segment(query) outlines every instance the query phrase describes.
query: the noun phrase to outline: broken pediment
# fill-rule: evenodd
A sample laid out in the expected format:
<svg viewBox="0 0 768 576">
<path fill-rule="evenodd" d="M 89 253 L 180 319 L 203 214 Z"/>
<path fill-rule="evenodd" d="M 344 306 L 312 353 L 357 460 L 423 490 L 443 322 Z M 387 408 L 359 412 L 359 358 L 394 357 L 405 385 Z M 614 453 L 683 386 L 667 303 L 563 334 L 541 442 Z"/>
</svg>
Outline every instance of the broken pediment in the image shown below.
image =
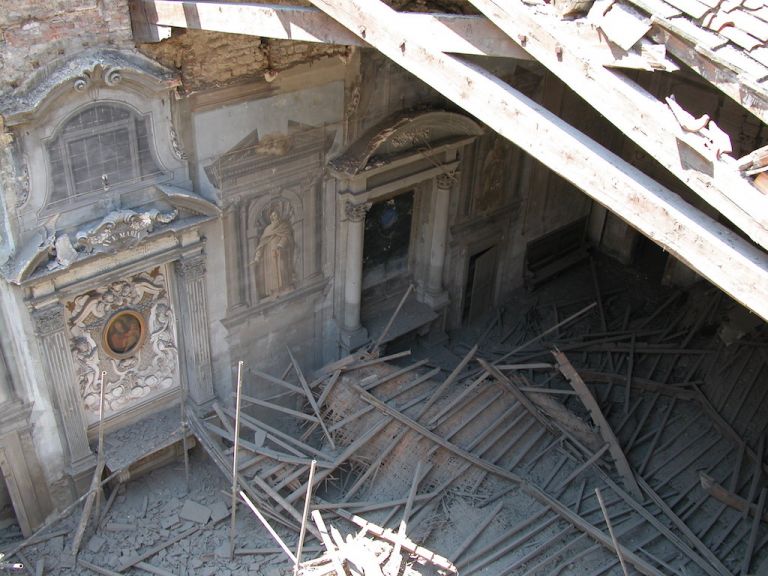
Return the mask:
<svg viewBox="0 0 768 576">
<path fill-rule="evenodd" d="M 74 231 L 47 230 L 28 243 L 15 259 L 11 260 L 6 270 L 6 276 L 9 281 L 19 283 L 32 277 L 69 268 L 99 254 L 112 254 L 135 247 L 151 237 L 168 232 L 176 232 L 202 223 L 220 215 L 220 210 L 215 204 L 189 191 L 173 186 L 159 184 L 158 188 L 171 209 L 121 209 L 112 211 L 99 220 L 83 225 Z"/>
<path fill-rule="evenodd" d="M 273 133 L 260 137 L 256 129 L 229 150 L 218 157 L 204 169 L 212 185 L 220 190 L 232 191 L 254 175 L 268 169 L 271 170 L 281 163 L 317 154 L 324 156 L 332 145 L 336 135 L 334 131 L 290 122 L 288 133 Z"/>
<path fill-rule="evenodd" d="M 62 95 L 72 92 L 86 93 L 92 89 L 117 87 L 130 88 L 143 94 L 166 91 L 180 84 L 180 80 L 177 74 L 146 57 L 136 52 L 92 49 L 81 52 L 71 57 L 60 59 L 42 68 L 20 88 L 8 94 L 0 100 L 0 112 L 3 116 L 7 126 L 22 124 L 28 121 L 58 95 Z"/>
<path fill-rule="evenodd" d="M 398 113 L 377 124 L 366 132 L 342 154 L 329 162 L 330 168 L 337 173 L 352 176 L 378 166 L 384 165 L 396 159 L 441 146 L 454 144 L 483 135 L 483 129 L 478 123 L 465 115 L 443 111 L 427 111 L 421 110 Z"/>
</svg>

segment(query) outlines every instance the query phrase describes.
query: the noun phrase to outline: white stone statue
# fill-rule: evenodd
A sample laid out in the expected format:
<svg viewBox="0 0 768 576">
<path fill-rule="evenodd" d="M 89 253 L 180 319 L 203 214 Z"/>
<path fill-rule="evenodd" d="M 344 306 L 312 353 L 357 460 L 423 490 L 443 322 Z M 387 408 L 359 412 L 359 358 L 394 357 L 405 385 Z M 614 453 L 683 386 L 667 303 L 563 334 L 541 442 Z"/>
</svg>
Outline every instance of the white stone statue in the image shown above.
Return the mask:
<svg viewBox="0 0 768 576">
<path fill-rule="evenodd" d="M 293 258 L 295 246 L 292 227 L 289 221 L 282 219 L 276 211 L 271 211 L 270 216 L 270 222 L 263 231 L 255 251 L 254 264 L 259 265 L 264 292 L 261 296 L 268 297 L 278 295 L 294 288 L 295 281 L 294 276 Z"/>
</svg>

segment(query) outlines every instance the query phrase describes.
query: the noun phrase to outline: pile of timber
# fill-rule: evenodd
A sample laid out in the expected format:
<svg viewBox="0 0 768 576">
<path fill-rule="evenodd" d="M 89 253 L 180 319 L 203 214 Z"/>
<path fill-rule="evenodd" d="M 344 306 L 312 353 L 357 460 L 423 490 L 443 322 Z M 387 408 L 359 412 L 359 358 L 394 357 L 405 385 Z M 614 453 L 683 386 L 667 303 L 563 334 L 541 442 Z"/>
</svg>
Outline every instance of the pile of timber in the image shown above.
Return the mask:
<svg viewBox="0 0 768 576">
<path fill-rule="evenodd" d="M 319 540 L 326 550 L 320 558 L 295 564 L 305 574 L 397 574 L 406 568 L 420 574 L 446 572 L 510 574 L 613 573 L 724 575 L 749 572 L 762 558 L 768 541 L 763 433 L 753 448 L 706 394 L 719 371 L 711 366 L 716 346 L 699 347 L 701 331 L 720 299 L 714 294 L 703 309 L 693 313 L 678 293 L 656 306 L 652 314 L 631 320 L 629 312 L 612 317 L 608 298 L 597 301 L 566 315 L 556 304 L 552 323 L 544 330 L 528 322 L 500 334 L 484 351 L 473 345 L 446 378 L 426 360 L 404 364 L 408 352 L 387 356 L 364 352 L 328 365 L 308 379 L 295 360 L 280 377 L 249 369 L 251 389 L 266 382 L 284 389 L 276 398 L 262 398 L 244 392 L 241 397 L 238 484 L 272 523 Z M 218 406 L 210 417 L 190 421 L 194 434 L 231 480 L 237 410 Z M 267 423 L 266 411 L 304 423 L 303 433 L 297 434 Z M 309 493 L 314 524 L 300 506 Z M 325 529 L 321 514 L 334 518 L 332 529 Z M 313 459 L 317 470 L 310 478 Z"/>
</svg>

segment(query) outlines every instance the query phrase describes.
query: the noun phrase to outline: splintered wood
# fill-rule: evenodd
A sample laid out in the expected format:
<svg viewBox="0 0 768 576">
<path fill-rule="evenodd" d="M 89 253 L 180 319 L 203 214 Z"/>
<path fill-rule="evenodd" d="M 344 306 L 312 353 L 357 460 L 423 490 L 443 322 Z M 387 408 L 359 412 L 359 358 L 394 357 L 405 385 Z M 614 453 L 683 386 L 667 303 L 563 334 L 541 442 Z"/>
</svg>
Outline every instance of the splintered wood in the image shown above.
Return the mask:
<svg viewBox="0 0 768 576">
<path fill-rule="evenodd" d="M 704 321 L 685 308 L 685 300 L 675 296 L 664 303 L 674 321 L 652 314 L 632 318 L 627 305 L 617 315 L 611 299 L 586 305 L 556 305 L 550 326 L 528 326 L 513 333 L 522 344 L 506 343 L 504 320 L 498 317 L 484 334 L 489 350 L 470 345 L 443 377 L 424 360 L 410 361 L 405 353 L 379 358 L 377 348 L 341 359 L 306 377 L 292 353 L 288 370 L 279 377 L 251 369 L 252 382 L 276 385 L 282 392 L 273 398 L 243 394 L 239 424 L 247 433 L 238 440 L 237 484 L 293 562 L 296 575 L 351 574 L 379 575 L 457 573 L 519 574 L 612 573 L 728 575 L 751 570 L 764 558 L 768 542 L 763 431 L 748 444 L 723 412 L 724 401 L 707 393 L 712 352 L 698 336 Z M 231 481 L 237 411 L 216 406 L 213 414 L 203 419 L 190 415 L 191 426 L 203 446 Z M 305 550 L 325 550 L 320 556 L 303 560 L 289 551 L 298 533 L 303 546 L 304 531 L 313 542 Z M 295 414 L 293 430 L 275 423 Z M 715 301 L 707 298 L 705 314 L 714 313 Z M 763 366 L 741 379 L 752 383 Z M 758 345 L 765 361 L 768 344 Z M 594 290 L 600 300 L 609 292 Z M 493 344 L 493 329 L 502 337 Z"/>
</svg>

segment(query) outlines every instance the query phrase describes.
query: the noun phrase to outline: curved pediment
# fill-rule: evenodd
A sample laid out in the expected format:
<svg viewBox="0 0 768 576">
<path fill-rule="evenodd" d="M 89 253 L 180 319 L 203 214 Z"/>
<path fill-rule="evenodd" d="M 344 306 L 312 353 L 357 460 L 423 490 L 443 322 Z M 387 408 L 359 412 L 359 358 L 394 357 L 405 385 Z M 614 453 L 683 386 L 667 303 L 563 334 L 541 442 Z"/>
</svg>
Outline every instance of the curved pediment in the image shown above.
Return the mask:
<svg viewBox="0 0 768 576">
<path fill-rule="evenodd" d="M 367 131 L 341 155 L 329 162 L 329 168 L 340 174 L 351 176 L 391 162 L 396 159 L 408 156 L 427 149 L 460 142 L 483 134 L 483 128 L 471 118 L 461 114 L 438 110 L 401 112 L 386 119 Z"/>
<path fill-rule="evenodd" d="M 93 89 L 114 87 L 131 88 L 144 94 L 167 90 L 180 84 L 180 79 L 175 72 L 136 52 L 107 49 L 90 49 L 69 57 L 57 60 L 39 70 L 21 87 L 0 100 L 0 112 L 9 126 L 25 123 L 58 96 L 73 92 L 82 93 Z"/>
<path fill-rule="evenodd" d="M 37 234 L 24 245 L 16 256 L 0 272 L 10 282 L 19 284 L 33 277 L 40 278 L 81 264 L 102 254 L 111 254 L 130 249 L 157 236 L 169 233 L 175 233 L 197 226 L 220 216 L 222 212 L 217 205 L 187 189 L 159 183 L 156 187 L 162 201 L 154 207 L 148 206 L 113 210 L 102 217 L 70 230 L 47 229 Z"/>
</svg>

